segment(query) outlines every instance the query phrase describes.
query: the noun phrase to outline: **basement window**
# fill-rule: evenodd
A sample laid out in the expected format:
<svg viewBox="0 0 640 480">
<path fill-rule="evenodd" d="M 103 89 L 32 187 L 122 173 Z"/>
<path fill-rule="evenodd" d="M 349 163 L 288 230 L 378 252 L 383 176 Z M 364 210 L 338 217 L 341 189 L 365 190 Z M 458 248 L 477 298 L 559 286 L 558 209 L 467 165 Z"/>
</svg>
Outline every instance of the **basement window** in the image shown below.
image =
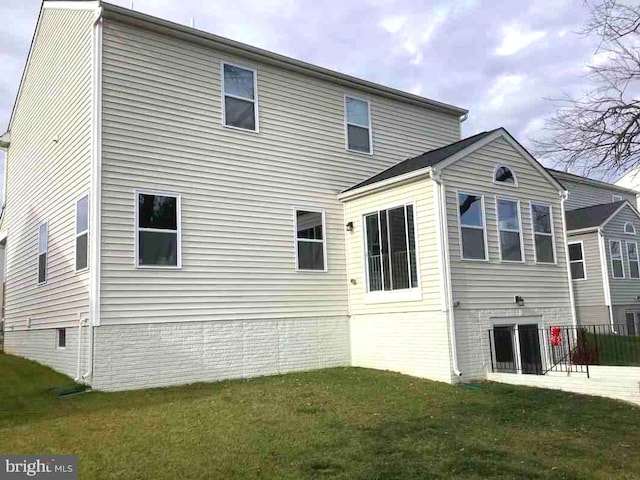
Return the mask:
<svg viewBox="0 0 640 480">
<path fill-rule="evenodd" d="M 66 328 L 60 328 L 58 329 L 57 330 L 57 348 L 61 349 L 65 349 L 66 347 Z"/>
<path fill-rule="evenodd" d="M 144 268 L 181 268 L 180 196 L 162 193 L 137 192 L 136 213 L 136 266 Z"/>
</svg>

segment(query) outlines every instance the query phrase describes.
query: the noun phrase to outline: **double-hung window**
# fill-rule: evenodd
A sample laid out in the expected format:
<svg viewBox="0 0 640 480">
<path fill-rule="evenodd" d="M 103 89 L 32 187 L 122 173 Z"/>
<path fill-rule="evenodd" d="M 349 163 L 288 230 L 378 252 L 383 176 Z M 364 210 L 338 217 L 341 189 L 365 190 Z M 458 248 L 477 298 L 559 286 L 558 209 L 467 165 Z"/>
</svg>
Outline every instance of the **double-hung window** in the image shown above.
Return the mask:
<svg viewBox="0 0 640 480">
<path fill-rule="evenodd" d="M 223 63 L 223 115 L 224 125 L 241 129 L 253 131 L 258 131 L 258 118 L 257 89 L 256 74 L 255 70 L 241 67 L 234 65 Z"/>
<path fill-rule="evenodd" d="M 626 243 L 628 261 L 628 265 L 629 277 L 635 279 L 640 278 L 640 268 L 637 243 L 628 241 Z"/>
<path fill-rule="evenodd" d="M 49 223 L 45 222 L 39 225 L 38 236 L 38 284 L 42 284 L 46 283 L 47 279 L 48 251 L 48 224 Z"/>
<path fill-rule="evenodd" d="M 486 260 L 487 256 L 485 227 L 485 222 L 484 201 L 482 196 L 478 195 L 463 193 L 458 193 L 458 213 L 460 229 L 461 245 L 461 258 L 465 259 L 480 260 Z"/>
<path fill-rule="evenodd" d="M 370 107 L 369 102 L 359 99 L 353 97 L 345 96 L 345 112 L 346 122 L 347 150 L 370 154 L 372 153 L 371 138 L 371 130 Z"/>
<path fill-rule="evenodd" d="M 611 263 L 612 275 L 613 278 L 624 278 L 624 271 L 622 255 L 621 241 L 617 240 L 610 240 L 609 242 Z"/>
<path fill-rule="evenodd" d="M 176 195 L 136 192 L 136 220 L 137 224 L 136 241 L 136 267 L 158 267 L 181 268 L 180 213 L 180 197 Z"/>
<path fill-rule="evenodd" d="M 536 263 L 545 263 L 550 264 L 555 263 L 555 254 L 553 228 L 553 223 L 551 210 L 551 206 L 546 204 L 535 203 L 531 202 L 531 216 L 534 236 L 535 250 L 535 257 Z"/>
<path fill-rule="evenodd" d="M 576 242 L 574 243 L 569 243 L 568 245 L 570 266 L 571 278 L 574 280 L 586 279 L 586 272 L 583 248 L 583 242 Z"/>
<path fill-rule="evenodd" d="M 76 221 L 75 244 L 75 271 L 81 271 L 88 268 L 88 256 L 89 218 L 89 199 L 87 195 L 85 195 L 76 202 Z"/>
<path fill-rule="evenodd" d="M 414 221 L 414 208 L 412 203 L 371 213 L 364 215 L 366 247 L 366 264 L 368 279 L 368 292 L 406 289 L 418 287 L 418 282 L 416 252 L 416 239 Z"/>
<path fill-rule="evenodd" d="M 325 217 L 324 212 L 318 211 L 295 210 L 296 232 L 296 266 L 298 270 L 313 270 L 322 271 L 326 270 L 325 235 Z"/>
<path fill-rule="evenodd" d="M 519 202 L 511 200 L 498 198 L 496 201 L 497 208 L 499 236 L 501 260 L 504 261 L 523 262 L 522 244 L 520 218 L 520 209 Z"/>
</svg>

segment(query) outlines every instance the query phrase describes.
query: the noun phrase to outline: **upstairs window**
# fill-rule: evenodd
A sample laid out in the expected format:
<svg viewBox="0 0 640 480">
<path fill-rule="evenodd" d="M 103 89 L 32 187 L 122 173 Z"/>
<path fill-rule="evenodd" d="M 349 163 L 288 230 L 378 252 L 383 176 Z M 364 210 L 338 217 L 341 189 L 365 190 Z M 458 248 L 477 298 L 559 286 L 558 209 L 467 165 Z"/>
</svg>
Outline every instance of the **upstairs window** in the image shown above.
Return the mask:
<svg viewBox="0 0 640 480">
<path fill-rule="evenodd" d="M 257 92 L 256 74 L 255 70 L 224 63 L 223 66 L 223 94 L 224 100 L 223 117 L 224 125 L 236 128 L 253 131 L 257 131 L 258 120 L 257 117 Z"/>
<path fill-rule="evenodd" d="M 458 193 L 458 216 L 460 228 L 461 244 L 461 259 L 480 260 L 487 260 L 487 255 L 485 237 L 485 222 L 484 201 L 482 196 L 464 193 Z"/>
<path fill-rule="evenodd" d="M 352 151 L 370 154 L 372 153 L 371 142 L 371 126 L 369 102 L 352 97 L 345 96 L 345 109 L 347 142 L 347 150 Z"/>
<path fill-rule="evenodd" d="M 614 194 L 612 196 L 612 202 L 622 201 L 623 199 L 622 195 Z"/>
<path fill-rule="evenodd" d="M 628 261 L 628 265 L 629 277 L 635 279 L 640 278 L 640 268 L 637 243 L 635 242 L 626 242 L 627 253 Z"/>
<path fill-rule="evenodd" d="M 570 265 L 571 278 L 574 280 L 586 279 L 586 273 L 583 249 L 583 242 L 576 242 L 568 244 Z"/>
<path fill-rule="evenodd" d="M 520 211 L 519 202 L 505 199 L 497 199 L 496 204 L 497 204 L 498 224 L 501 259 L 503 261 L 523 262 L 523 257 L 520 218 Z"/>
<path fill-rule="evenodd" d="M 627 234 L 635 235 L 636 233 L 635 226 L 630 222 L 626 222 L 624 225 L 624 233 Z"/>
<path fill-rule="evenodd" d="M 534 236 L 535 250 L 535 257 L 536 263 L 544 263 L 551 264 L 555 263 L 555 254 L 552 217 L 551 212 L 551 206 L 546 204 L 531 203 L 531 214 Z"/>
<path fill-rule="evenodd" d="M 75 270 L 76 272 L 84 270 L 88 268 L 88 253 L 89 213 L 89 198 L 85 195 L 76 202 L 76 222 L 75 245 Z"/>
<path fill-rule="evenodd" d="M 366 263 L 368 278 L 368 292 L 406 289 L 418 287 L 418 282 L 416 252 L 416 237 L 414 223 L 414 208 L 412 204 L 397 207 L 368 214 L 364 216 L 366 243 Z"/>
<path fill-rule="evenodd" d="M 315 270 L 322 271 L 326 270 L 325 239 L 325 217 L 324 212 L 318 211 L 314 211 L 296 210 L 296 266 L 298 270 Z"/>
<path fill-rule="evenodd" d="M 611 262 L 612 276 L 614 278 L 620 279 L 624 278 L 624 272 L 622 256 L 621 241 L 617 240 L 609 240 Z"/>
<path fill-rule="evenodd" d="M 136 267 L 157 267 L 180 268 L 181 264 L 180 225 L 180 198 L 174 195 L 137 192 L 136 208 L 137 227 L 136 238 Z"/>
<path fill-rule="evenodd" d="M 47 279 L 48 251 L 48 222 L 43 222 L 45 223 L 40 224 L 38 232 L 38 284 L 42 284 L 46 283 Z"/>
<path fill-rule="evenodd" d="M 494 174 L 494 183 L 501 183 L 509 185 L 517 186 L 517 180 L 511 169 L 505 166 L 500 165 L 495 167 Z"/>
</svg>

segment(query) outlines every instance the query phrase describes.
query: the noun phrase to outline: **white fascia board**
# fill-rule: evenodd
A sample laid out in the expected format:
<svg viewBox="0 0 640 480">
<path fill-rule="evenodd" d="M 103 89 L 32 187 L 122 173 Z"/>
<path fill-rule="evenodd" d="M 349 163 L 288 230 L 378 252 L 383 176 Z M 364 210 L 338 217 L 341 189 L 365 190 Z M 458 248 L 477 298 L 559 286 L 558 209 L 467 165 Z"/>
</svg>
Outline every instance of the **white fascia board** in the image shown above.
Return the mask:
<svg viewBox="0 0 640 480">
<path fill-rule="evenodd" d="M 97 9 L 100 5 L 100 1 L 49 1 L 45 0 L 43 3 L 43 9 L 54 9 L 77 10 L 90 10 Z"/>
<path fill-rule="evenodd" d="M 338 194 L 338 199 L 343 201 L 348 200 L 352 200 L 359 197 L 382 190 L 392 187 L 398 186 L 424 176 L 430 176 L 432 172 L 432 167 L 426 167 L 397 176 L 371 184 L 352 190 Z"/>
</svg>

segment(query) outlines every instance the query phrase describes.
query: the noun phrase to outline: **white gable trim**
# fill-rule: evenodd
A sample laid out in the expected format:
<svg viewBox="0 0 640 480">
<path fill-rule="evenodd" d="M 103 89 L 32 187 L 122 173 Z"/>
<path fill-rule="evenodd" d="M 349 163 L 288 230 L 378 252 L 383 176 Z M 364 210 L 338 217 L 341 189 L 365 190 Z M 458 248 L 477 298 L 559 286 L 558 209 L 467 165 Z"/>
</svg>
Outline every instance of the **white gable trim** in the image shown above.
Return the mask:
<svg viewBox="0 0 640 480">
<path fill-rule="evenodd" d="M 432 172 L 432 167 L 427 167 L 416 170 L 400 175 L 364 186 L 356 189 L 343 192 L 337 195 L 338 199 L 343 201 L 347 200 L 351 200 L 373 192 L 400 185 L 414 180 L 420 177 L 427 176 L 431 176 Z"/>
<path fill-rule="evenodd" d="M 478 141 L 454 155 L 437 164 L 435 167 L 439 170 L 444 169 L 456 162 L 499 138 L 503 138 L 524 158 L 535 168 L 540 172 L 543 177 L 563 194 L 566 190 L 552 175 L 511 136 L 504 128 L 500 128 L 486 137 Z"/>
</svg>

